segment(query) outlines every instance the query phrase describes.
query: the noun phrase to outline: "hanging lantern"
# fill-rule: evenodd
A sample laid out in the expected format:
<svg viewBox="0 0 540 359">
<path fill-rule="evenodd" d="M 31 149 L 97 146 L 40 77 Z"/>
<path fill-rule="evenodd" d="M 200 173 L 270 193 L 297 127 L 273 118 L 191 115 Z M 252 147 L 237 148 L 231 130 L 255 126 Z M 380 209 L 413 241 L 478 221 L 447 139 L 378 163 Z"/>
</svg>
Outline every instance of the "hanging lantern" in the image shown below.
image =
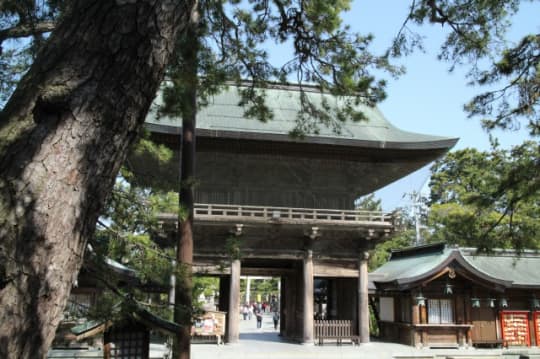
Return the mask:
<svg viewBox="0 0 540 359">
<path fill-rule="evenodd" d="M 531 307 L 533 310 L 538 309 L 540 309 L 540 300 L 533 295 L 533 296 L 530 302 L 531 302 Z"/>
<path fill-rule="evenodd" d="M 427 299 L 423 296 L 423 295 L 421 291 L 420 291 L 415 298 L 416 302 L 418 306 L 425 306 L 426 304 L 425 300 Z"/>
<path fill-rule="evenodd" d="M 472 308 L 480 308 L 480 299 L 478 298 L 471 298 L 471 302 Z"/>
<path fill-rule="evenodd" d="M 502 298 L 499 300 L 499 304 L 501 308 L 507 308 L 508 306 L 508 302 L 506 298 Z"/>
<path fill-rule="evenodd" d="M 496 304 L 496 299 L 492 298 L 490 298 L 486 301 L 488 301 L 488 307 L 491 308 L 495 308 Z"/>
<path fill-rule="evenodd" d="M 446 284 L 443 291 L 445 295 L 452 295 L 453 293 L 453 286 L 448 283 L 446 283 Z"/>
</svg>

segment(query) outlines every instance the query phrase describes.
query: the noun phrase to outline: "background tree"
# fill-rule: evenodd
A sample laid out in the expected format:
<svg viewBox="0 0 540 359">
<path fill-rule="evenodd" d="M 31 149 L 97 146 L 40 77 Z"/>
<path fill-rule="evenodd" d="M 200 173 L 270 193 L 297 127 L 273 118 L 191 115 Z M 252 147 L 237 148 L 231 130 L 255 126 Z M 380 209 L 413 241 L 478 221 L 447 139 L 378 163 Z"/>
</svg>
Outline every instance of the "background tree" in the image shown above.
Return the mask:
<svg viewBox="0 0 540 359">
<path fill-rule="evenodd" d="M 431 241 L 443 241 L 464 246 L 476 247 L 481 250 L 489 250 L 493 248 L 515 248 L 519 250 L 527 248 L 538 248 L 540 244 L 540 204 L 538 200 L 540 192 L 531 182 L 536 181 L 539 153 L 538 145 L 534 142 L 526 142 L 509 150 L 503 150 L 496 147 L 490 152 L 481 152 L 475 149 L 466 149 L 451 153 L 437 162 L 431 169 L 432 175 L 430 183 L 431 195 L 431 208 L 429 216 L 429 226 L 432 232 Z M 522 182 L 522 178 L 529 178 L 530 182 Z"/>
<path fill-rule="evenodd" d="M 446 31 L 446 38 L 439 53 L 439 59 L 449 62 L 451 72 L 457 65 L 468 69 L 468 80 L 470 84 L 484 90 L 464 106 L 470 117 L 478 117 L 486 130 L 498 129 L 511 130 L 526 127 L 532 140 L 537 141 L 540 130 L 539 114 L 540 103 L 540 36 L 538 32 L 520 34 L 521 38 L 515 43 L 508 41 L 507 36 L 512 23 L 512 16 L 516 14 L 524 2 L 517 0 L 508 1 L 504 0 L 454 0 L 450 1 L 423 0 L 412 2 L 407 20 L 395 40 L 392 53 L 397 56 L 403 55 L 422 45 L 421 36 L 410 25 L 436 24 Z M 540 172 L 533 169 L 538 168 L 538 157 L 534 160 L 530 157 L 533 144 L 525 145 L 512 151 L 514 156 L 525 156 L 520 160 L 516 160 L 516 166 L 507 173 L 507 180 L 499 183 L 511 192 L 517 190 L 521 194 L 505 204 L 511 206 L 500 211 L 505 216 L 512 214 L 517 201 L 527 202 L 531 196 L 535 196 L 540 185 Z M 521 241 L 514 239 L 514 243 L 519 246 Z M 499 193 L 504 192 L 505 188 L 499 187 Z M 494 206 L 497 198 L 492 198 Z M 499 150 L 494 148 L 495 154 Z"/>
<path fill-rule="evenodd" d="M 416 219 L 410 208 L 403 208 L 398 208 L 395 212 L 399 215 L 400 221 L 398 231 L 392 238 L 376 245 L 374 249 L 370 253 L 368 265 L 370 271 L 374 270 L 389 260 L 392 250 L 414 246 L 416 242 Z M 424 228 L 422 228 L 422 234 L 423 238 L 427 238 L 429 236 L 428 231 Z M 377 200 L 379 206 L 369 210 L 382 210 L 380 200 Z"/>
<path fill-rule="evenodd" d="M 4 103 L 15 88 L 22 75 L 26 71 L 45 42 L 47 34 L 55 28 L 57 19 L 67 6 L 66 2 L 59 0 L 36 1 L 32 0 L 5 0 L 0 3 L 0 103 Z"/>
<path fill-rule="evenodd" d="M 128 267 L 136 272 L 139 286 L 119 286 L 115 278 L 96 264 L 96 260 L 86 261 L 84 265 L 89 273 L 96 277 L 101 285 L 105 299 L 111 305 L 104 311 L 108 315 L 115 309 L 114 317 L 121 320 L 121 314 L 132 316 L 128 311 L 118 311 L 119 305 L 125 306 L 127 310 L 135 304 L 143 307 L 165 320 L 174 320 L 169 302 L 170 277 L 176 270 L 179 278 L 187 274 L 172 265 L 176 255 L 169 238 L 164 237 L 158 221 L 158 214 L 178 212 L 178 192 L 163 192 L 159 189 L 142 188 L 131 183 L 127 179 L 135 180 L 129 171 L 124 168 L 121 171 L 123 175 L 118 177 L 98 224 L 95 238 L 90 241 L 94 254 L 103 259 L 110 258 Z M 196 299 L 201 293 L 208 297 L 219 290 L 218 278 L 199 276 L 195 276 L 193 280 L 192 297 Z M 194 300 L 194 313 L 200 313 L 202 303 Z M 109 318 L 102 315 L 100 319 Z M 135 148 L 141 147 L 140 142 Z"/>
<path fill-rule="evenodd" d="M 381 211 L 382 213 L 382 201 L 374 196 L 376 195 L 374 193 L 361 197 L 355 201 L 355 208 L 359 210 L 368 211 Z"/>
</svg>

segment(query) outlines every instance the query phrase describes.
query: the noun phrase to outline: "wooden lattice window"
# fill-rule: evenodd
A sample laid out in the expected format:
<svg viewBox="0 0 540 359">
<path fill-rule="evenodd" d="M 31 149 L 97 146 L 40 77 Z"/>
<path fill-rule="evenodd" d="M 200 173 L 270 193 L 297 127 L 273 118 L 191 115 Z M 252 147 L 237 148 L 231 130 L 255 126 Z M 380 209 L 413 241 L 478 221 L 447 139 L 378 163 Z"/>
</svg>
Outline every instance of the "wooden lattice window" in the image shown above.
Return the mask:
<svg viewBox="0 0 540 359">
<path fill-rule="evenodd" d="M 411 313 L 412 309 L 411 304 L 411 298 L 407 296 L 402 296 L 400 299 L 400 308 L 401 322 L 410 323 L 411 323 Z"/>
<path fill-rule="evenodd" d="M 149 351 L 149 339 L 148 332 L 144 330 L 131 328 L 125 328 L 122 330 L 116 330 L 109 332 L 106 339 L 108 352 L 110 353 L 109 359 L 148 359 Z"/>
<path fill-rule="evenodd" d="M 454 322 L 453 315 L 453 307 L 451 299 L 428 299 L 427 304 L 428 319 L 428 323 L 437 324 L 449 324 Z"/>
</svg>

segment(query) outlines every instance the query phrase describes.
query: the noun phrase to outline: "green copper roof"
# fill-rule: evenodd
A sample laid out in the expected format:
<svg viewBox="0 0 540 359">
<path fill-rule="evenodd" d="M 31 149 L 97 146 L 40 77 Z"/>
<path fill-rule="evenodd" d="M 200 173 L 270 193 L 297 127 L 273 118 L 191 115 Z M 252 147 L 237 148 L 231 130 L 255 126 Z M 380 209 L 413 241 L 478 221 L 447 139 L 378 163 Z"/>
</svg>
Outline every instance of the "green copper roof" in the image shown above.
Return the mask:
<svg viewBox="0 0 540 359">
<path fill-rule="evenodd" d="M 440 244 L 436 244 L 393 252 L 391 259 L 381 267 L 371 273 L 375 283 L 394 283 L 398 286 L 426 279 L 455 261 L 462 267 L 487 281 L 508 287 L 540 287 L 540 254 L 532 251 L 526 251 L 518 254 L 514 251 L 504 250 L 495 250 L 492 254 L 476 253 L 476 249 L 466 248 L 449 248 Z"/>
<path fill-rule="evenodd" d="M 80 335 L 85 333 L 102 325 L 106 322 L 102 321 L 92 320 L 87 320 L 80 324 L 75 326 L 70 329 L 71 332 L 76 335 Z"/>
<path fill-rule="evenodd" d="M 443 263 L 448 257 L 451 251 L 450 249 L 444 249 L 444 250 L 431 253 L 391 260 L 371 273 L 378 275 L 381 282 L 389 282 L 406 278 L 415 278 L 421 276 L 425 273 L 429 272 Z"/>
<path fill-rule="evenodd" d="M 540 253 L 533 251 L 526 251 L 518 255 L 513 251 L 495 250 L 491 255 L 477 255 L 474 249 L 462 249 L 461 252 L 466 260 L 477 269 L 483 272 L 488 273 L 494 277 L 509 281 L 512 281 L 512 286 L 540 286 Z"/>
<path fill-rule="evenodd" d="M 202 135 L 213 136 L 220 136 L 223 132 L 234 133 L 265 135 L 274 135 L 287 136 L 294 127 L 299 107 L 299 99 L 300 93 L 296 87 L 290 87 L 270 88 L 266 90 L 266 103 L 272 110 L 274 114 L 274 119 L 265 123 L 244 116 L 245 109 L 239 105 L 240 99 L 235 86 L 231 86 L 209 100 L 209 105 L 199 110 L 197 117 L 197 127 Z M 322 126 L 318 135 L 308 137 L 305 141 L 310 142 L 309 137 L 339 140 L 347 140 L 362 141 L 367 147 L 390 148 L 417 148 L 421 149 L 438 148 L 451 148 L 458 139 L 414 133 L 401 130 L 392 125 L 377 108 L 359 104 L 356 109 L 363 112 L 369 120 L 356 122 L 348 121 L 339 134 L 335 134 L 331 129 Z M 178 129 L 181 125 L 180 118 L 167 118 L 156 119 L 155 112 L 151 112 L 146 120 L 147 124 L 152 131 L 174 133 L 179 133 Z M 324 97 L 331 106 L 339 107 L 343 105 L 344 100 L 314 91 L 309 91 L 308 95 L 313 103 L 320 105 Z"/>
</svg>

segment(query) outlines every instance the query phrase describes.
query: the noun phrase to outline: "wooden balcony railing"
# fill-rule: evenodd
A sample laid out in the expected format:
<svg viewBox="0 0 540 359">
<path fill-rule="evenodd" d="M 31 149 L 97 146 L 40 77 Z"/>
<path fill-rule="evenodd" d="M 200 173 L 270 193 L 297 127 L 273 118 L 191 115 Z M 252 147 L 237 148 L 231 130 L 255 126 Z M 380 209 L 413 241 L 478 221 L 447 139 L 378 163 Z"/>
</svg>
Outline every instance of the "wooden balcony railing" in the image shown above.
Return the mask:
<svg viewBox="0 0 540 359">
<path fill-rule="evenodd" d="M 210 204 L 203 204 L 197 203 L 194 207 L 194 211 L 195 221 L 214 221 L 218 222 L 255 223 L 273 223 L 306 224 L 349 225 L 368 225 L 371 227 L 393 228 L 396 224 L 397 215 L 375 211 L 354 210 L 315 209 L 280 207 L 252 206 L 232 205 Z M 171 214 L 165 214 L 158 216 L 163 220 L 171 220 L 175 219 L 175 215 Z"/>
</svg>

